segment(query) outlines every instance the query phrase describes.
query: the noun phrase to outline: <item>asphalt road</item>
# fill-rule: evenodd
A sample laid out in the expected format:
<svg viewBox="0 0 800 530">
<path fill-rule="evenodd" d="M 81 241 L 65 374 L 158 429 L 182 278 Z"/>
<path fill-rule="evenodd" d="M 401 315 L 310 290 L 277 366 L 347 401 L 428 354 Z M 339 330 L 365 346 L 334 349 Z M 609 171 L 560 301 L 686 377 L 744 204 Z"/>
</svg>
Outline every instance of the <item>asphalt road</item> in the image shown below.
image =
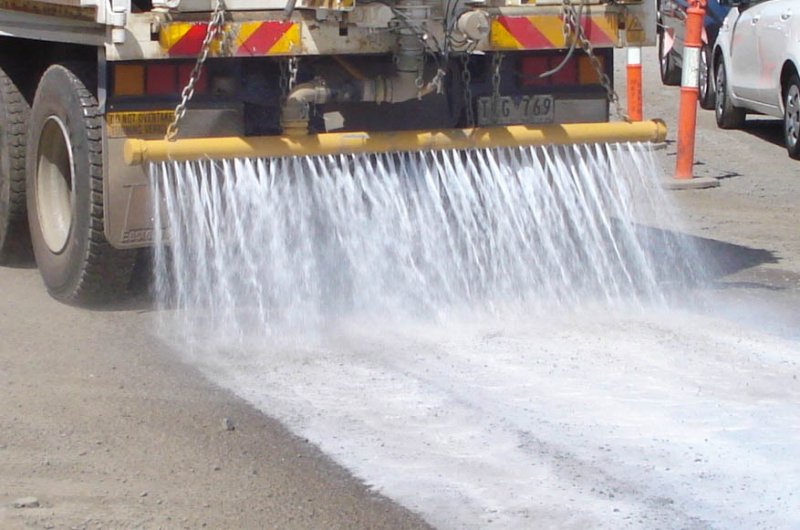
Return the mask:
<svg viewBox="0 0 800 530">
<path fill-rule="evenodd" d="M 232 392 L 214 384 L 179 352 L 166 346 L 153 332 L 154 314 L 145 299 L 105 311 L 90 311 L 60 305 L 48 297 L 34 268 L 0 269 L 0 399 L 0 525 L 4 528 L 210 527 L 218 528 L 426 528 L 426 520 L 375 492 L 382 487 L 370 488 L 324 454 L 318 445 L 293 434 L 261 406 L 261 411 Z M 684 216 L 683 231 L 694 236 L 715 265 L 713 298 L 718 301 L 708 310 L 721 318 L 775 335 L 794 344 L 800 324 L 800 164 L 789 159 L 780 143 L 780 127 L 772 120 L 755 120 L 742 131 L 717 131 L 710 111 L 699 111 L 696 175 L 721 179 L 717 189 L 672 192 Z M 668 146 L 657 154 L 667 178 L 674 169 L 678 88 L 660 86 L 653 49 L 645 50 L 645 115 L 665 118 L 670 128 Z M 547 524 L 579 527 L 588 520 L 552 515 Z M 39 507 L 15 508 L 16 499 L 35 496 Z M 678 520 L 685 526 L 704 525 L 692 518 Z M 426 516 L 430 520 L 458 523 L 456 519 Z M 797 391 L 789 373 L 786 389 Z"/>
</svg>

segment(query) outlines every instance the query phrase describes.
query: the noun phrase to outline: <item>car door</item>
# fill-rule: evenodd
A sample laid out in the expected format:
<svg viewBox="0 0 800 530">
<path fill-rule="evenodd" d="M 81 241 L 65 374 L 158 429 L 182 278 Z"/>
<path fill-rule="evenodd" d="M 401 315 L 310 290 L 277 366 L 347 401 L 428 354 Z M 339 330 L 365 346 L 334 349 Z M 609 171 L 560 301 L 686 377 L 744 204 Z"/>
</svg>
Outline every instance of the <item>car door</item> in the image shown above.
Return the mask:
<svg viewBox="0 0 800 530">
<path fill-rule="evenodd" d="M 738 97 L 753 100 L 757 95 L 760 82 L 761 70 L 757 37 L 757 29 L 761 21 L 761 9 L 764 3 L 769 3 L 777 0 L 767 0 L 767 2 L 752 2 L 748 4 L 743 4 L 738 7 L 740 12 L 733 28 L 730 44 L 730 64 L 728 70 L 728 82 L 733 93 Z"/>
<path fill-rule="evenodd" d="M 783 63 L 787 56 L 792 18 L 800 15 L 800 2 L 796 0 L 768 0 L 758 6 L 760 13 L 758 23 L 755 25 L 760 71 L 756 80 L 755 91 L 752 97 L 756 101 L 774 108 L 777 113 L 780 109 L 781 92 L 780 85 L 780 76 Z"/>
</svg>

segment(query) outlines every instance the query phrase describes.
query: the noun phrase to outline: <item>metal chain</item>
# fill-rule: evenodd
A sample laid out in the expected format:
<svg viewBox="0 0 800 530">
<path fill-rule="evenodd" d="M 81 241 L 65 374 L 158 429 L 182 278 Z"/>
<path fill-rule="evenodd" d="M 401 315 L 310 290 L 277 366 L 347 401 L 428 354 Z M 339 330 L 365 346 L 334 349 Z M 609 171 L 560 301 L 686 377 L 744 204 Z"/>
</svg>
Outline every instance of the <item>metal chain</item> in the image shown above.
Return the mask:
<svg viewBox="0 0 800 530">
<path fill-rule="evenodd" d="M 286 98 L 288 94 L 294 87 L 296 83 L 299 68 L 298 63 L 298 59 L 295 55 L 280 63 L 280 77 L 279 82 L 282 100 Z"/>
<path fill-rule="evenodd" d="M 288 71 L 289 75 L 288 80 L 288 85 L 287 87 L 290 92 L 296 84 L 298 74 L 299 66 L 299 59 L 295 56 L 291 56 L 287 62 Z"/>
<path fill-rule="evenodd" d="M 279 86 L 282 100 L 285 99 L 288 93 L 288 83 L 289 85 L 288 76 L 289 78 L 288 69 L 288 61 L 281 61 L 279 64 L 279 69 L 280 73 L 279 80 Z"/>
<path fill-rule="evenodd" d="M 608 75 L 604 72 L 602 64 L 594 52 L 593 47 L 589 39 L 586 35 L 578 13 L 571 0 L 562 0 L 562 14 L 563 20 L 562 33 L 564 34 L 565 44 L 573 36 L 577 41 L 579 46 L 589 58 L 591 64 L 597 75 L 601 85 L 605 89 L 609 103 L 614 107 L 617 116 L 620 120 L 627 121 L 631 120 L 623 110 L 619 102 L 619 97 Z M 581 0 L 582 5 L 587 0 Z"/>
<path fill-rule="evenodd" d="M 165 139 L 169 141 L 174 141 L 179 131 L 179 123 L 183 118 L 186 112 L 186 107 L 188 103 L 194 95 L 195 85 L 201 76 L 203 67 L 207 59 L 211 44 L 223 30 L 225 19 L 225 8 L 223 0 L 217 0 L 214 11 L 211 16 L 203 43 L 190 77 L 186 85 L 181 92 L 181 100 L 174 110 L 174 118 L 167 128 Z"/>
<path fill-rule="evenodd" d="M 471 74 L 469 67 L 470 53 L 468 52 L 461 55 L 462 69 L 461 75 L 464 93 L 465 107 L 467 126 L 471 128 L 475 126 L 474 112 L 472 102 L 471 79 Z"/>
<path fill-rule="evenodd" d="M 562 0 L 561 13 L 562 11 L 562 34 L 564 38 L 565 46 L 570 42 L 573 35 L 577 35 L 580 25 L 579 16 L 571 2 L 571 0 Z"/>
<path fill-rule="evenodd" d="M 505 55 L 501 52 L 495 52 L 492 56 L 492 100 L 491 104 L 492 112 L 492 122 L 496 125 L 498 122 L 498 108 L 500 95 L 501 71 L 501 66 Z"/>
</svg>

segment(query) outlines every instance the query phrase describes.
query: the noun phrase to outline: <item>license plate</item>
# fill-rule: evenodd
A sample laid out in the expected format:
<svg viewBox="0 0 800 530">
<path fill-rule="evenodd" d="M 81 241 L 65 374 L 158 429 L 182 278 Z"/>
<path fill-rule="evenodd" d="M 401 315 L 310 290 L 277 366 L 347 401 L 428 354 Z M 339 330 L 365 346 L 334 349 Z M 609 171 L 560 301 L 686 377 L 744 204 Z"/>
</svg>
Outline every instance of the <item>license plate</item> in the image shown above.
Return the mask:
<svg viewBox="0 0 800 530">
<path fill-rule="evenodd" d="M 554 104 L 553 97 L 549 95 L 527 95 L 523 96 L 500 96 L 496 98 L 490 97 L 478 97 L 478 121 L 479 125 L 533 124 L 550 123 L 554 122 Z"/>
</svg>

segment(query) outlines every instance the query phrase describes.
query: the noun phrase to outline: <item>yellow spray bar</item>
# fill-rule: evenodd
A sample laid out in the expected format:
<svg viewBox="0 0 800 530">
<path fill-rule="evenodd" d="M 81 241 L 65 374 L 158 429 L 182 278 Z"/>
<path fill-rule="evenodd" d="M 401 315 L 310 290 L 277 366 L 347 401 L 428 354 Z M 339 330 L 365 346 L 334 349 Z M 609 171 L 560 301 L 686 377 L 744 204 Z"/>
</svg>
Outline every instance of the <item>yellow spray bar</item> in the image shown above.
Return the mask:
<svg viewBox="0 0 800 530">
<path fill-rule="evenodd" d="M 666 124 L 660 120 L 635 122 L 590 123 L 534 126 L 517 125 L 480 128 L 367 133 L 361 132 L 322 133 L 313 135 L 182 139 L 177 141 L 128 139 L 124 148 L 124 161 L 129 165 L 163 161 L 184 161 L 206 158 L 214 159 L 302 156 L 356 153 L 376 153 L 525 146 L 631 142 L 663 142 L 666 137 Z"/>
</svg>

